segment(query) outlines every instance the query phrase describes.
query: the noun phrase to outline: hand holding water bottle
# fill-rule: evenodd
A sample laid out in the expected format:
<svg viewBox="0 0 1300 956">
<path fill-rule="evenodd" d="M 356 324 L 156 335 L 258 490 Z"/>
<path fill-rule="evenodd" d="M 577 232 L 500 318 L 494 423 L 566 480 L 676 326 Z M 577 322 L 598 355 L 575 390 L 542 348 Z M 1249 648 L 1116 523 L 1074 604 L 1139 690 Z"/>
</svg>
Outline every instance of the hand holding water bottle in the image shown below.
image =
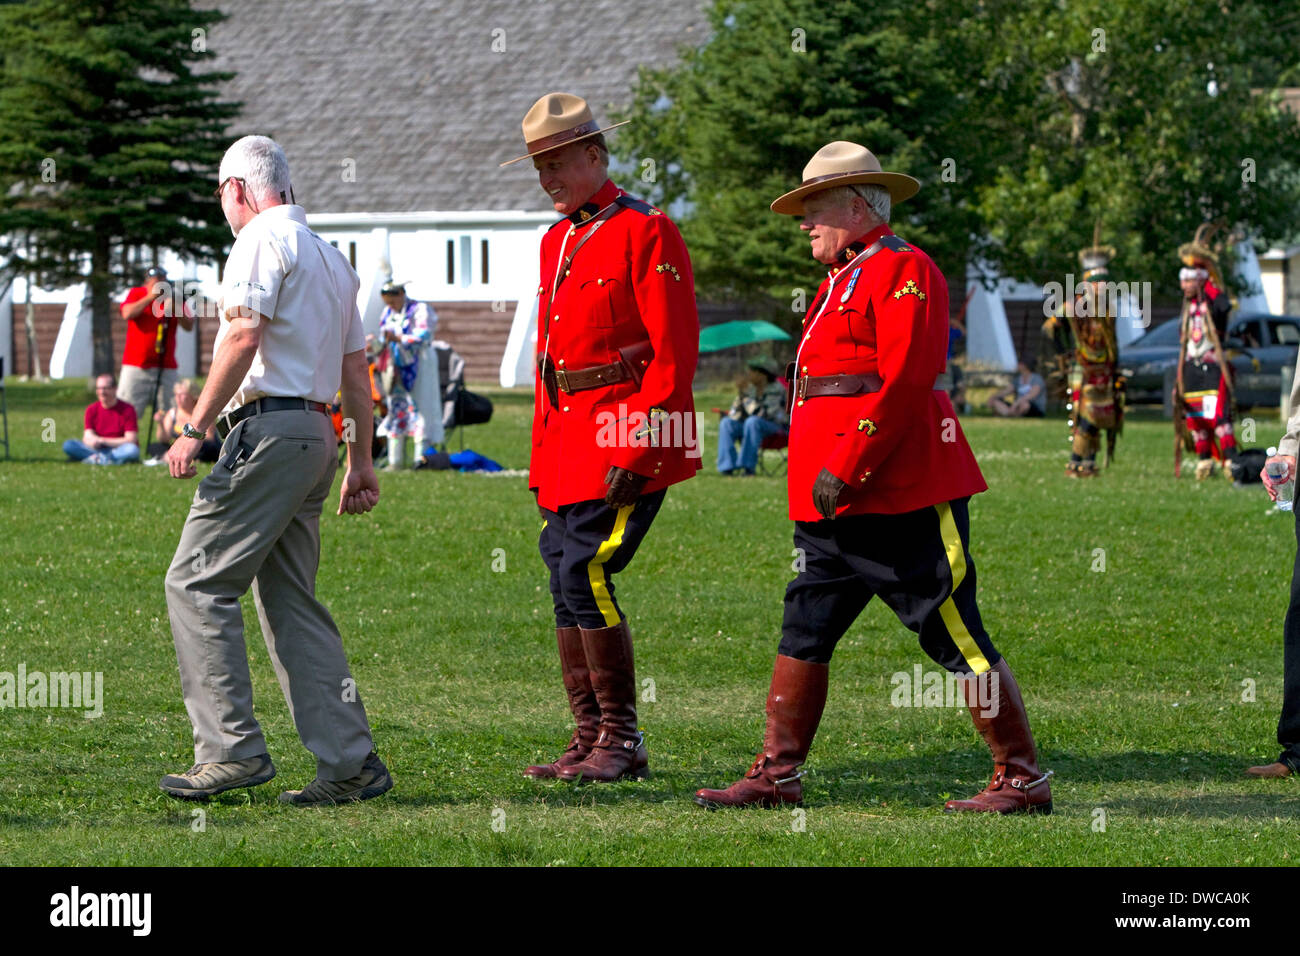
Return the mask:
<svg viewBox="0 0 1300 956">
<path fill-rule="evenodd" d="M 1276 448 L 1272 447 L 1267 450 L 1268 457 L 1260 477 L 1271 499 L 1276 502 L 1279 510 L 1291 511 L 1293 506 L 1293 497 L 1296 474 L 1296 456 L 1279 456 Z"/>
</svg>

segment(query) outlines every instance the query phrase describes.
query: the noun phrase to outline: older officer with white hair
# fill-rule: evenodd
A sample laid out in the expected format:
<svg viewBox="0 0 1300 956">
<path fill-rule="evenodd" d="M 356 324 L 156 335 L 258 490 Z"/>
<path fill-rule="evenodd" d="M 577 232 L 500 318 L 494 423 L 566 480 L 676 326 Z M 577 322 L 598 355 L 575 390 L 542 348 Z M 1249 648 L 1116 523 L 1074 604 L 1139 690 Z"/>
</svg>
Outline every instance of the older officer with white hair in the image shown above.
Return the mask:
<svg viewBox="0 0 1300 956">
<path fill-rule="evenodd" d="M 209 376 L 188 423 L 166 457 L 173 478 L 194 477 L 193 462 L 207 429 L 214 423 L 223 442 L 220 460 L 199 485 L 166 580 L 167 600 L 185 702 L 194 731 L 195 767 L 161 778 L 160 788 L 176 798 L 195 799 L 266 782 L 276 774 L 254 712 L 239 599 L 251 584 L 265 641 L 301 740 L 317 759 L 317 777 L 302 790 L 281 793 L 281 801 L 305 806 L 364 800 L 390 790 L 393 780 L 374 751 L 368 721 L 350 673 L 338 630 L 314 589 L 319 557 L 319 517 L 338 465 L 328 404 L 341 389 L 344 420 L 371 422 L 371 405 L 364 334 L 356 303 L 359 279 L 342 254 L 307 229 L 304 209 L 293 203 L 288 164 L 281 147 L 264 136 L 246 136 L 230 147 L 220 164 L 217 194 L 236 239 L 224 269 L 218 334 Z M 380 495 L 371 459 L 371 428 L 348 429 L 348 462 L 336 513 L 361 514 L 374 508 Z"/>
<path fill-rule="evenodd" d="M 946 280 L 925 252 L 894 234 L 888 224 L 892 206 L 915 195 L 921 183 L 907 174 L 885 171 L 869 148 L 837 140 L 821 148 L 804 168 L 801 185 L 772 202 L 772 211 L 798 217 L 813 256 L 829 270 L 806 316 L 791 374 L 794 401 L 790 416 L 788 498 L 802 570 L 786 588 L 783 626 L 766 705 L 767 721 L 763 747 L 743 777 L 725 789 L 701 789 L 695 802 L 710 808 L 796 804 L 802 801 L 802 770 L 827 701 L 829 662 L 839 641 L 875 595 L 917 636 L 924 651 L 947 671 L 963 675 L 961 683 L 975 727 L 988 745 L 995 764 L 990 785 L 969 799 L 946 801 L 946 812 L 1051 813 L 1050 771 L 1043 774 L 1017 682 L 984 628 L 977 604 L 975 568 L 969 549 L 969 498 L 987 488 L 946 392 L 936 384 L 946 364 L 949 318 Z"/>
</svg>

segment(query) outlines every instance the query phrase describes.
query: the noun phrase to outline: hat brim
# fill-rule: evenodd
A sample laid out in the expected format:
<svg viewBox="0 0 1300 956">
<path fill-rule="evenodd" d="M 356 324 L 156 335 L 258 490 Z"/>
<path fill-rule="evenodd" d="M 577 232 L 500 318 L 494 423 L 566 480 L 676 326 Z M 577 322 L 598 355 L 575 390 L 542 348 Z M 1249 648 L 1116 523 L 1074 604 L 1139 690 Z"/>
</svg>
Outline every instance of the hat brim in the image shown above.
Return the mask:
<svg viewBox="0 0 1300 956">
<path fill-rule="evenodd" d="M 848 173 L 804 185 L 781 196 L 771 204 L 771 210 L 777 214 L 804 215 L 803 201 L 807 196 L 832 188 L 857 184 L 873 184 L 885 187 L 890 195 L 892 203 L 899 203 L 915 195 L 920 189 L 920 181 L 903 173 L 881 172 Z"/>
<path fill-rule="evenodd" d="M 499 164 L 500 168 L 549 152 L 566 147 L 575 143 L 579 143 L 608 131 L 629 124 L 631 120 L 616 123 L 568 141 L 534 151 Z"/>
</svg>

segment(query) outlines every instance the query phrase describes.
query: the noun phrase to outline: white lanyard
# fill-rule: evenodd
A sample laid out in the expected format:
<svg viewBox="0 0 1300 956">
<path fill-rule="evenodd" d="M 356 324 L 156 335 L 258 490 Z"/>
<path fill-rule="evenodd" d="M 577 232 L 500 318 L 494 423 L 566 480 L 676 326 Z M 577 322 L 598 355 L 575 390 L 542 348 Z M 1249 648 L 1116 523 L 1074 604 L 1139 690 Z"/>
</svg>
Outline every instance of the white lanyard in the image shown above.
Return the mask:
<svg viewBox="0 0 1300 956">
<path fill-rule="evenodd" d="M 559 283 L 560 271 L 564 263 L 564 256 L 569 238 L 576 233 L 576 228 L 572 227 L 566 231 L 562 246 L 557 257 L 557 265 L 549 297 L 549 306 L 546 311 L 547 324 L 546 329 L 546 336 L 544 340 L 543 357 L 541 368 L 541 375 L 544 383 L 545 371 L 545 365 L 549 358 L 549 339 L 551 328 L 551 309 L 554 305 L 554 299 Z M 596 223 L 607 210 L 617 203 L 616 199 L 600 210 L 589 222 Z"/>
<path fill-rule="evenodd" d="M 797 350 L 794 371 L 796 383 L 801 370 L 800 364 L 802 348 L 810 338 L 817 322 L 825 311 L 831 300 L 838 276 L 847 272 L 865 255 L 873 248 L 870 246 L 863 250 L 841 269 L 830 276 L 830 285 L 820 308 L 801 339 L 799 348 Z M 796 401 L 791 409 L 791 415 L 793 418 L 794 408 L 799 406 Z"/>
</svg>

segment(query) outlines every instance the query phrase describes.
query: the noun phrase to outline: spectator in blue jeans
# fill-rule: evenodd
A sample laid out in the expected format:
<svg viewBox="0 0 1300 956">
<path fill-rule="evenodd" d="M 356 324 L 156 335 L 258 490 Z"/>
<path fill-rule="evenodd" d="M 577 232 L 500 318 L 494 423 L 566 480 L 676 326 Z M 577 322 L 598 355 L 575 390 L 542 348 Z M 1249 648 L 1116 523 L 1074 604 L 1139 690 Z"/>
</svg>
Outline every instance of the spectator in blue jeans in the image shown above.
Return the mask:
<svg viewBox="0 0 1300 956">
<path fill-rule="evenodd" d="M 102 465 L 114 465 L 139 459 L 137 414 L 133 406 L 117 398 L 117 383 L 113 375 L 105 374 L 97 377 L 95 387 L 97 399 L 86 408 L 84 416 L 84 431 L 82 440 L 70 439 L 64 443 L 63 450 L 70 460 Z"/>
<path fill-rule="evenodd" d="M 768 436 L 788 431 L 787 389 L 778 381 L 780 372 L 774 360 L 766 356 L 750 360 L 748 378 L 740 383 L 739 394 L 721 421 L 717 462 L 718 472 L 723 475 L 743 474 L 754 476 L 762 443 Z M 735 446 L 738 441 L 741 445 L 738 456 Z"/>
</svg>

